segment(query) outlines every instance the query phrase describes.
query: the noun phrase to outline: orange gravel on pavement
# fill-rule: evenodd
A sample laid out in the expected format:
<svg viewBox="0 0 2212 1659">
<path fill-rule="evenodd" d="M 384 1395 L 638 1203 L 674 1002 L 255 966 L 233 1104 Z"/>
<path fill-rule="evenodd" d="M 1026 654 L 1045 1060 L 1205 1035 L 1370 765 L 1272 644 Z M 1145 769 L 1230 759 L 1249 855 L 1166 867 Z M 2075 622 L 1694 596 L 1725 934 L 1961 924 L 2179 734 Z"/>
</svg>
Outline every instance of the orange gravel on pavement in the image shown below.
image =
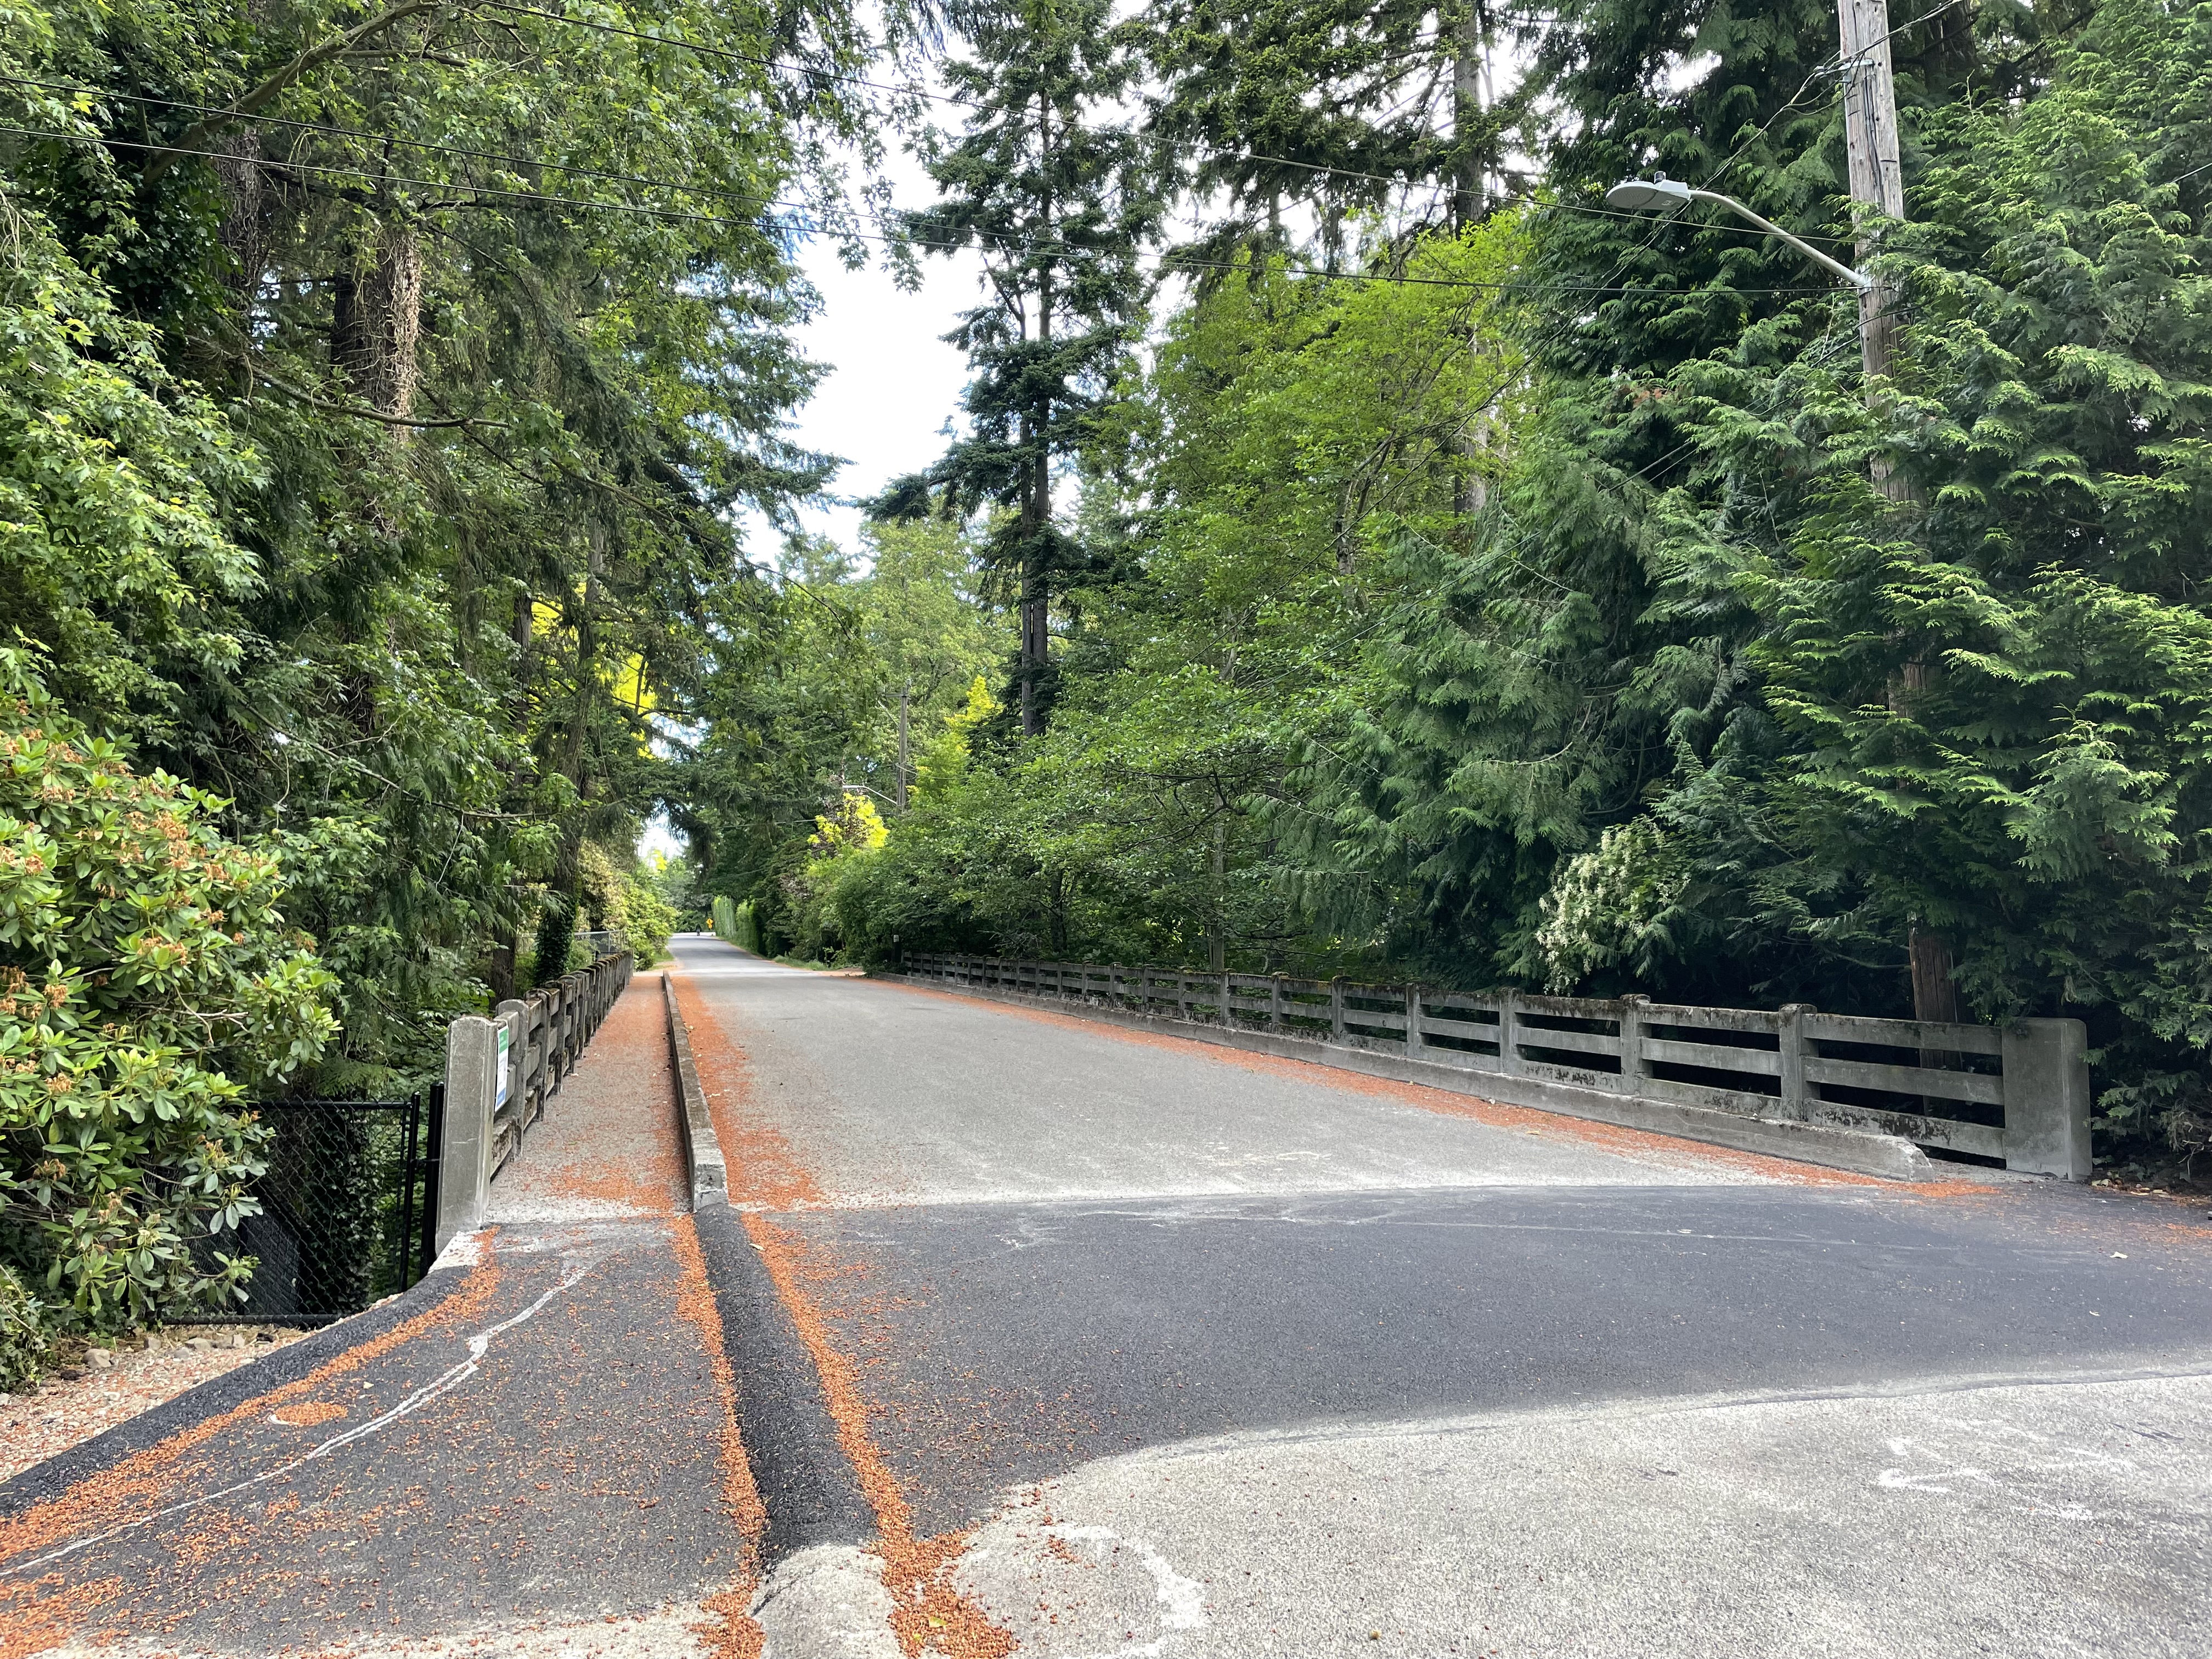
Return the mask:
<svg viewBox="0 0 2212 1659">
<path fill-rule="evenodd" d="M 727 1163 L 731 1204 L 786 1210 L 822 1204 L 825 1198 L 814 1175 L 799 1163 L 783 1134 L 750 1112 L 753 1091 L 751 1071 L 744 1052 L 725 1036 L 687 975 L 673 974 L 679 1012 L 690 1035 L 694 1060 L 721 1150 Z"/>
<path fill-rule="evenodd" d="M 488 1256 L 461 1286 L 436 1306 L 331 1359 L 300 1378 L 193 1425 L 71 1486 L 65 1493 L 0 1522 L 0 1563 L 46 1552 L 159 1511 L 191 1471 L 184 1464 L 187 1455 L 229 1427 L 323 1392 L 331 1382 L 432 1331 L 477 1320 L 491 1304 L 501 1275 Z M 0 1584 L 0 1659 L 20 1659 L 58 1645 L 77 1630 L 86 1616 L 118 1595 L 124 1587 L 115 1580 L 66 1587 L 59 1572 L 33 1581 Z"/>
<path fill-rule="evenodd" d="M 671 1234 L 682 1274 L 678 1293 L 678 1314 L 696 1328 L 709 1359 L 720 1406 L 720 1429 L 724 1505 L 744 1540 L 744 1555 L 731 1589 L 706 1599 L 702 1604 L 719 1621 L 696 1631 L 722 1659 L 760 1659 L 765 1635 L 748 1610 L 760 1581 L 761 1553 L 769 1520 L 738 1430 L 734 1374 L 726 1350 L 721 1323 L 691 1217 L 686 1214 L 677 1222 Z"/>
<path fill-rule="evenodd" d="M 819 1372 L 841 1447 L 854 1467 L 877 1521 L 884 1586 L 892 1595 L 892 1629 L 908 1659 L 931 1650 L 957 1659 L 1001 1659 L 1014 1650 L 1014 1639 L 963 1596 L 952 1584 L 952 1572 L 968 1540 L 965 1533 L 933 1538 L 915 1536 L 909 1504 L 869 1431 L 870 1411 L 854 1361 L 835 1345 L 823 1312 L 802 1282 L 807 1270 L 801 1242 L 758 1211 L 744 1214 L 744 1224 Z"/>
<path fill-rule="evenodd" d="M 688 1183 L 678 1125 L 672 1061 L 658 975 L 639 975 L 615 1003 L 588 1044 L 577 1069 L 526 1135 L 520 1153 L 500 1175 L 492 1190 L 492 1209 L 498 1217 L 583 1213 L 674 1216 L 688 1207 Z"/>
</svg>

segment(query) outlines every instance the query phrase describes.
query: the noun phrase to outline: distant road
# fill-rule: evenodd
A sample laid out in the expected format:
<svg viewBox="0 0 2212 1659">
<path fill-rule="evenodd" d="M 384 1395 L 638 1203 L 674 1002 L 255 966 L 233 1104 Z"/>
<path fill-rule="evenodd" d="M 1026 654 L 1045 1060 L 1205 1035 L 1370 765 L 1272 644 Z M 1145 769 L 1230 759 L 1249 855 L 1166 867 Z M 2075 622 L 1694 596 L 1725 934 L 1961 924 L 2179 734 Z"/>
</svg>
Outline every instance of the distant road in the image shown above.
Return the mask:
<svg viewBox="0 0 2212 1659">
<path fill-rule="evenodd" d="M 753 1322 L 755 1395 L 799 1403 L 747 1435 L 767 1492 L 848 1487 L 819 1525 L 787 1532 L 800 1571 L 886 1525 L 949 1543 L 847 1558 L 889 1561 L 890 1592 L 842 1589 L 771 1632 L 771 1652 L 888 1653 L 884 1608 L 903 1597 L 948 1645 L 980 1616 L 1034 1655 L 1462 1654 L 1632 1656 L 2205 1655 L 2212 1647 L 2212 1226 L 2202 1210 L 2021 1181 L 1921 1191 L 1819 1171 L 904 986 L 778 969 L 707 939 L 678 940 L 681 963 L 755 1249 L 724 1259 L 770 1263 L 784 1307 Z M 844 1378 L 866 1410 L 810 1430 L 805 1410 L 836 1414 Z"/>
</svg>

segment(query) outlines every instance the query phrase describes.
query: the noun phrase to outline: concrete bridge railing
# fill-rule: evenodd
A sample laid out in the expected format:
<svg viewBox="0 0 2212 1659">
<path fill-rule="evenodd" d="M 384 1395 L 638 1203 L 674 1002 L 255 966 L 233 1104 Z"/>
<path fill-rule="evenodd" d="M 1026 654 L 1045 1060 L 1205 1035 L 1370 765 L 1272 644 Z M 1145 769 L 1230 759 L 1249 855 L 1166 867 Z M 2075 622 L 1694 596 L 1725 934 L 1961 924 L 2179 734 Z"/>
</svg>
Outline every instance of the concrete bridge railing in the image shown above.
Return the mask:
<svg viewBox="0 0 2212 1659">
<path fill-rule="evenodd" d="M 1642 995 L 1602 1000 L 1547 997 L 1510 990 L 1469 993 L 1424 986 L 940 955 L 910 956 L 908 975 L 992 994 L 1073 1005 L 1125 1022 L 1165 1023 L 1236 1046 L 1324 1057 L 1330 1065 L 1445 1085 L 1498 1099 L 1882 1173 L 1928 1178 L 1927 1147 L 2075 1182 L 2091 1176 L 2085 1025 L 2073 1019 L 2026 1019 L 2002 1028 L 1839 1016 L 1795 1004 L 1771 1012 L 1655 1003 Z"/>
<path fill-rule="evenodd" d="M 624 947 L 609 951 L 586 968 L 544 985 L 526 999 L 502 1000 L 489 1017 L 465 1016 L 449 1026 L 441 1125 L 439 1131 L 435 1244 L 441 1250 L 453 1236 L 475 1227 L 485 1213 L 489 1183 L 520 1150 L 523 1138 L 581 1057 L 589 1039 L 630 981 L 635 955 Z"/>
</svg>

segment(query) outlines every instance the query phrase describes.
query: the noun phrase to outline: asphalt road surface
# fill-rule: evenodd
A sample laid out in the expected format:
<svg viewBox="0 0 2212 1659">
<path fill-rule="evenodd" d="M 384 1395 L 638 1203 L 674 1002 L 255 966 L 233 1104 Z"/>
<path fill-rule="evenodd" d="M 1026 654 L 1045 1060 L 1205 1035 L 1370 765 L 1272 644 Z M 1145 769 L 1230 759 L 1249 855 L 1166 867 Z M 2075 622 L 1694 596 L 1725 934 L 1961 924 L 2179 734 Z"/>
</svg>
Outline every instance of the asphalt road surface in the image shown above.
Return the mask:
<svg viewBox="0 0 2212 1659">
<path fill-rule="evenodd" d="M 2023 1181 L 1900 1188 L 918 988 L 776 969 L 706 939 L 677 945 L 694 1041 L 732 1164 L 737 1212 L 699 1230 L 739 1375 L 738 1412 L 778 1558 L 758 1601 L 770 1654 L 890 1655 L 906 1640 L 961 1654 L 1209 1656 L 1379 1654 L 1663 1656 L 2205 1655 L 2212 1640 L 2212 1226 L 2203 1208 Z"/>
</svg>

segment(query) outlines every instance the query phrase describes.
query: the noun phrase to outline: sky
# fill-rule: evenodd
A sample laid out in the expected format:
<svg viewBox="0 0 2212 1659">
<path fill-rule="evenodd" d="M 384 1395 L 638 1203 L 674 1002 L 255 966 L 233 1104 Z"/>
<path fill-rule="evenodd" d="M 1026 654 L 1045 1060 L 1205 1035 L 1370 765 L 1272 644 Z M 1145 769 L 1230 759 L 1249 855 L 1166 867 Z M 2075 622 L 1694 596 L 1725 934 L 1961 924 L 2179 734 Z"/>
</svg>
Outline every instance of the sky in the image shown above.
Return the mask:
<svg viewBox="0 0 2212 1659">
<path fill-rule="evenodd" d="M 923 285 L 918 292 L 902 291 L 878 262 L 855 272 L 844 269 L 835 246 L 817 240 L 803 247 L 798 261 L 821 298 L 814 319 L 794 332 L 807 356 L 830 368 L 811 399 L 797 411 L 788 434 L 797 443 L 846 459 L 823 503 L 801 511 L 804 527 L 857 551 L 860 514 L 850 501 L 873 494 L 893 477 L 920 470 L 941 456 L 946 447 L 945 422 L 959 419 L 959 400 L 968 376 L 963 354 L 941 338 L 979 299 L 980 264 L 973 254 L 931 255 L 922 262 Z M 923 207 L 936 199 L 934 189 L 913 159 L 901 153 L 887 167 L 899 207 Z M 746 523 L 748 550 L 756 558 L 771 557 L 781 538 L 756 514 Z"/>
</svg>

